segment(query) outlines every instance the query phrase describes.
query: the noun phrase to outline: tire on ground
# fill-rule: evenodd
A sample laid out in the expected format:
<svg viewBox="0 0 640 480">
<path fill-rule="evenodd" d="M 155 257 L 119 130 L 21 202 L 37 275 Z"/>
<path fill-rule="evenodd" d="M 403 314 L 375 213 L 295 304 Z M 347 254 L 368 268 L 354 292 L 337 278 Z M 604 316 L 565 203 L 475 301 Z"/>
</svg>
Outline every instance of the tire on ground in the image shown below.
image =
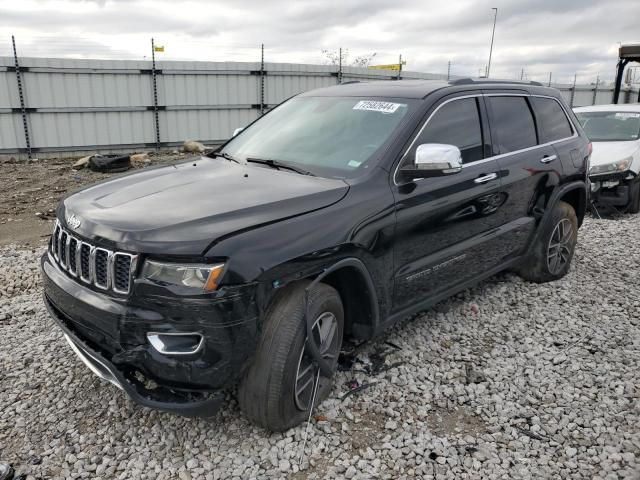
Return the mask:
<svg viewBox="0 0 640 480">
<path fill-rule="evenodd" d="M 238 400 L 241 410 L 252 423 L 272 431 L 283 431 L 299 424 L 307 419 L 309 412 L 298 409 L 294 399 L 294 392 L 298 363 L 306 338 L 306 329 L 304 323 L 304 291 L 310 281 L 301 281 L 286 288 L 277 294 L 266 313 L 262 336 L 253 361 L 240 383 L 238 391 Z M 337 331 L 339 346 L 342 342 L 344 319 L 343 306 L 338 292 L 329 285 L 319 283 L 309 293 L 309 315 L 314 319 L 324 312 L 334 313 L 338 324 Z M 320 377 L 315 406 L 325 399 L 331 390 L 332 380 Z M 337 353 L 333 362 L 334 372 L 337 365 Z"/>
<path fill-rule="evenodd" d="M 634 214 L 640 213 L 640 177 L 637 177 L 630 183 L 629 188 L 629 199 L 628 212 Z"/>
<path fill-rule="evenodd" d="M 563 201 L 559 201 L 553 208 L 549 219 L 540 228 L 542 229 L 522 264 L 517 270 L 520 276 L 526 280 L 533 282 L 540 283 L 552 281 L 563 277 L 569 270 L 572 258 L 574 254 L 577 241 L 578 223 L 576 214 L 574 208 L 569 204 Z M 569 249 L 568 260 L 564 266 L 558 272 L 552 272 L 549 267 L 548 256 L 549 245 L 556 226 L 564 219 L 569 221 L 572 227 L 572 234 L 569 240 Z"/>
</svg>

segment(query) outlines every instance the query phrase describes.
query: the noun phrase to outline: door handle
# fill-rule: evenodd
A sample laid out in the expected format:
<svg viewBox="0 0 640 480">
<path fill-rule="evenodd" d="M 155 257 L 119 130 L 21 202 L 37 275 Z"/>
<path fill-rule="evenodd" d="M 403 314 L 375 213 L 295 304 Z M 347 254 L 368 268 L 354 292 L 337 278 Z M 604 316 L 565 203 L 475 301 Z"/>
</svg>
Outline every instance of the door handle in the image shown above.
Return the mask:
<svg viewBox="0 0 640 480">
<path fill-rule="evenodd" d="M 545 164 L 549 163 L 557 159 L 557 155 L 545 155 L 540 161 Z"/>
<path fill-rule="evenodd" d="M 498 177 L 497 173 L 492 173 L 484 175 L 483 175 L 475 179 L 474 182 L 477 184 L 483 184 L 493 180 L 497 179 Z"/>
</svg>

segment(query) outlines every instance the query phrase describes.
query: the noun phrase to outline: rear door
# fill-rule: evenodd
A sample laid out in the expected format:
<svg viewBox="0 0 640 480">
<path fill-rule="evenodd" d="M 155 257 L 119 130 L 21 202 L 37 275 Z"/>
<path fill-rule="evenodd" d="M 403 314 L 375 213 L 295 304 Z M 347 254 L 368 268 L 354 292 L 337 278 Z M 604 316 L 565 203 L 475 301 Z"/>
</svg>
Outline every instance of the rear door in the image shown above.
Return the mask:
<svg viewBox="0 0 640 480">
<path fill-rule="evenodd" d="M 558 183 L 562 172 L 561 164 L 551 144 L 541 144 L 539 131 L 528 94 L 489 93 L 485 96 L 490 122 L 493 152 L 498 163 L 501 180 L 501 190 L 506 199 L 505 207 L 499 210 L 500 222 L 504 225 L 505 233 L 497 246 L 501 260 L 507 260 L 521 254 L 535 228 L 534 207 L 539 194 L 550 183 Z"/>
<path fill-rule="evenodd" d="M 497 162 L 490 158 L 490 140 L 486 126 L 486 114 L 481 94 L 445 99 L 427 117 L 426 122 L 403 157 L 398 167 L 413 161 L 418 144 L 441 143 L 455 145 L 461 150 L 463 163 L 462 172 L 440 177 L 412 180 L 403 178 L 397 169 L 392 187 L 396 203 L 397 225 L 394 246 L 394 310 L 398 310 L 413 305 L 486 272 L 495 264 L 494 239 L 501 222 L 495 214 L 502 204 Z"/>
<path fill-rule="evenodd" d="M 541 143 L 553 143 L 558 162 L 562 165 L 563 174 L 568 175 L 579 169 L 585 171 L 587 158 L 581 150 L 584 144 L 583 140 L 579 138 L 568 118 L 564 109 L 558 100 L 552 97 L 540 96 L 531 96 L 530 101 L 533 107 L 538 123 Z"/>
</svg>

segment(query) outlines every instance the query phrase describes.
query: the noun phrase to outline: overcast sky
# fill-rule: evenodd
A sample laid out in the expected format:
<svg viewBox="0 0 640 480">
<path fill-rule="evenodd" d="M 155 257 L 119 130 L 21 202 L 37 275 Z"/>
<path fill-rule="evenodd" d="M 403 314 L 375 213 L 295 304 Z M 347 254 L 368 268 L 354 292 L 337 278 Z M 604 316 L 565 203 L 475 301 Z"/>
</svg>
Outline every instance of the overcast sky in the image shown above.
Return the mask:
<svg viewBox="0 0 640 480">
<path fill-rule="evenodd" d="M 317 1 L 255 0 L 214 1 L 200 0 L 0 0 L 0 55 L 10 54 L 10 35 L 15 34 L 20 55 L 35 56 L 141 59 L 150 55 L 150 36 L 166 49 L 160 59 L 244 60 L 259 60 L 259 45 L 265 43 L 266 61 L 316 63 L 325 61 L 321 49 L 349 48 L 348 64 L 355 56 L 376 54 L 373 64 L 396 62 L 400 53 L 407 62 L 406 70 L 444 73 L 450 60 L 453 74 L 474 75 L 483 72 L 488 59 L 493 17 L 492 7 L 498 7 L 498 13 L 491 76 L 509 78 L 519 77 L 523 68 L 527 79 L 545 80 L 551 71 L 555 80 L 569 81 L 577 71 L 579 84 L 594 80 L 597 74 L 606 79 L 613 78 L 619 42 L 640 41 L 640 0 L 494 0 L 490 1 L 374 0 L 321 0 Z"/>
</svg>

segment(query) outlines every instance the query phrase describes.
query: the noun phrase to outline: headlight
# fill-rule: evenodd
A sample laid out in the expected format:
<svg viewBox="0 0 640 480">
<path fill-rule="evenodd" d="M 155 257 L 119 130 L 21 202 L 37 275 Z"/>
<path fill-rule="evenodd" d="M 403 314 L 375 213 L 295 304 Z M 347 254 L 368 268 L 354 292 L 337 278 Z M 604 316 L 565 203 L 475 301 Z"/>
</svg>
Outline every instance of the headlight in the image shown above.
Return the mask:
<svg viewBox="0 0 640 480">
<path fill-rule="evenodd" d="M 202 264 L 184 264 L 164 263 L 151 260 L 147 260 L 144 264 L 141 275 L 145 279 L 161 285 L 169 285 L 184 286 L 199 289 L 205 292 L 210 292 L 216 290 L 224 268 L 224 264 L 216 264 L 212 265 Z"/>
<path fill-rule="evenodd" d="M 590 175 L 599 174 L 621 172 L 628 170 L 632 162 L 632 158 L 630 157 L 611 163 L 603 165 L 597 165 L 591 166 L 589 171 Z"/>
</svg>

